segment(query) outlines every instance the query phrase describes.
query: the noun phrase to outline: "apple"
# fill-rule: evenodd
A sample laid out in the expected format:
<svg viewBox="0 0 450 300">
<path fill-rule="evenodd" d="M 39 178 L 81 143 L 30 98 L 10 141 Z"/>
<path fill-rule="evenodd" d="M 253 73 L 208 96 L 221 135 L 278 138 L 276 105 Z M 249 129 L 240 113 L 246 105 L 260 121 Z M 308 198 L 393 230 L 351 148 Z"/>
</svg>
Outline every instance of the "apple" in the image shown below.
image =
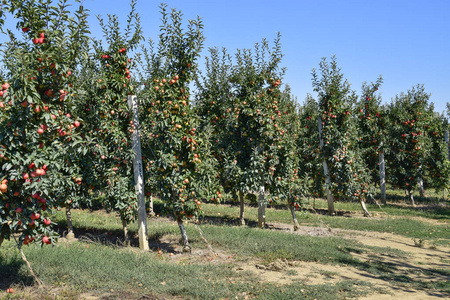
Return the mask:
<svg viewBox="0 0 450 300">
<path fill-rule="evenodd" d="M 50 239 L 46 236 L 44 236 L 42 240 L 43 243 L 47 244 L 51 244 L 51 243 Z"/>
<path fill-rule="evenodd" d="M 45 221 L 43 221 L 46 226 L 47 224 L 47 226 L 51 224 L 51 220 L 47 218 L 45 219 L 43 220 Z"/>
<path fill-rule="evenodd" d="M 18 207 L 20 208 L 16 208 L 15 211 L 17 213 L 21 213 L 22 212 L 22 208 Z"/>
</svg>

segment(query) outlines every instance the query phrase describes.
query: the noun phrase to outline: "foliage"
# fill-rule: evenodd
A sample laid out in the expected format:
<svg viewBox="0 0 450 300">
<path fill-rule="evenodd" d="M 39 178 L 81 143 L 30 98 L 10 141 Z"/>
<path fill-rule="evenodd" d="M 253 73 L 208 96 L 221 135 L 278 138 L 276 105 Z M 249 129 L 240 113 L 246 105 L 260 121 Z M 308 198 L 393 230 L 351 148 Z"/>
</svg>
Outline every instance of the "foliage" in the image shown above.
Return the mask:
<svg viewBox="0 0 450 300">
<path fill-rule="evenodd" d="M 427 150 L 427 139 L 425 130 L 428 125 L 426 114 L 428 107 L 428 102 L 430 95 L 426 93 L 423 86 L 419 85 L 397 96 L 389 106 L 389 147 L 387 151 L 388 179 L 391 184 L 410 193 L 416 185 L 419 178 L 424 178 L 424 166 Z"/>
<path fill-rule="evenodd" d="M 322 163 L 320 160 L 320 146 L 319 142 L 318 117 L 319 117 L 318 104 L 314 98 L 309 94 L 308 94 L 303 105 L 299 110 L 299 116 L 301 124 L 298 142 L 300 161 L 304 162 L 298 165 L 302 172 L 308 174 L 312 181 L 312 186 L 309 188 L 314 197 L 323 197 L 323 183 L 324 179 Z"/>
<path fill-rule="evenodd" d="M 102 18 L 98 17 L 106 43 L 106 47 L 99 42 L 94 42 L 94 60 L 86 62 L 88 69 L 96 70 L 96 72 L 84 73 L 89 77 L 82 79 L 87 82 L 83 99 L 84 109 L 82 109 L 86 124 L 83 130 L 86 138 L 90 140 L 91 169 L 86 170 L 93 183 L 91 189 L 95 188 L 99 193 L 104 206 L 117 212 L 123 221 L 127 223 L 135 219 L 137 214 L 137 202 L 134 182 L 132 161 L 135 155 L 132 146 L 131 135 L 135 128 L 132 120 L 132 116 L 126 96 L 136 91 L 132 78 L 132 70 L 136 65 L 132 52 L 138 47 L 142 37 L 139 16 L 135 9 L 136 2 L 132 1 L 124 33 L 121 32 L 117 16 L 109 15 L 107 24 Z"/>
<path fill-rule="evenodd" d="M 327 63 L 325 57 L 320 64 L 320 77 L 314 69 L 313 72 L 313 82 L 314 90 L 318 93 L 319 115 L 319 126 L 322 126 L 321 158 L 327 162 L 329 168 L 331 183 L 330 189 L 334 197 L 338 199 L 358 200 L 365 199 L 370 193 L 369 185 L 370 181 L 369 175 L 361 158 L 356 140 L 357 127 L 355 121 L 352 116 L 353 108 L 357 98 L 355 92 L 350 89 L 350 84 L 344 79 L 343 75 L 337 65 L 336 57 L 332 57 L 331 63 Z"/>
<path fill-rule="evenodd" d="M 360 135 L 359 140 L 359 147 L 361 151 L 361 156 L 370 171 L 370 181 L 375 183 L 379 182 L 379 172 L 378 168 L 379 162 L 379 153 L 384 151 L 384 144 L 386 143 L 385 130 L 386 115 L 381 106 L 382 97 L 376 93 L 383 82 L 381 76 L 380 76 L 375 83 L 368 84 L 363 82 L 362 89 L 362 94 L 359 102 L 357 105 L 357 115 L 359 118 L 359 122 L 358 126 Z"/>
<path fill-rule="evenodd" d="M 182 27 L 182 13 L 173 9 L 169 15 L 166 5 L 161 5 L 162 21 L 157 49 L 151 40 L 148 48 L 144 50 L 144 62 L 142 80 L 145 86 L 140 95 L 142 102 L 141 116 L 143 132 L 143 139 L 145 140 L 146 174 L 151 192 L 158 194 L 165 202 L 166 207 L 171 209 L 175 214 L 178 221 L 186 217 L 196 217 L 201 214 L 201 200 L 211 198 L 217 183 L 215 178 L 214 159 L 209 153 L 209 139 L 204 137 L 209 133 L 202 133 L 197 130 L 199 122 L 190 102 L 190 83 L 196 74 L 197 62 L 203 43 L 204 38 L 202 33 L 203 25 L 200 19 L 190 20 L 185 32 Z"/>
<path fill-rule="evenodd" d="M 51 220 L 47 217 L 50 210 L 78 189 L 71 177 L 72 172 L 76 174 L 76 168 L 67 163 L 70 155 L 81 140 L 77 128 L 81 125 L 77 118 L 74 104 L 79 89 L 74 84 L 73 72 L 80 60 L 88 31 L 86 22 L 87 14 L 82 5 L 75 13 L 70 13 L 66 1 L 61 0 L 58 6 L 51 6 L 45 1 L 10 1 L 4 4 L 4 8 L 18 20 L 17 27 L 20 31 L 20 35 L 10 30 L 6 30 L 11 40 L 4 45 L 2 59 L 7 72 L 1 80 L 3 84 L 1 94 L 3 100 L 0 105 L 0 143 L 2 148 L 0 177 L 7 188 L 2 189 L 0 199 L 0 237 L 8 238 L 13 233 L 20 233 L 19 243 L 27 244 L 34 240 L 40 243 L 54 243 L 56 235 L 51 228 Z"/>
</svg>

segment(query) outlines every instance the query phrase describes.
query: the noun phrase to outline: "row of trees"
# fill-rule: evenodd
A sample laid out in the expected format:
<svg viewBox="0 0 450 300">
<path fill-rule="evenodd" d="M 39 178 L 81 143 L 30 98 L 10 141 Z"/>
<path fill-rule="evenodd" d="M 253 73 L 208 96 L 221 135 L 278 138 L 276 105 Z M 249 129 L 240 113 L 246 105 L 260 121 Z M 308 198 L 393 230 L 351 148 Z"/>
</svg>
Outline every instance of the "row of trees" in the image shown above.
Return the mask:
<svg viewBox="0 0 450 300">
<path fill-rule="evenodd" d="M 35 242 L 53 244 L 58 235 L 52 230 L 51 210 L 65 207 L 70 235 L 73 231 L 70 214 L 71 208 L 99 203 L 120 215 L 127 239 L 126 225 L 136 219 L 137 201 L 131 162 L 135 156 L 131 136 L 137 129 L 142 140 L 144 176 L 148 194 L 160 197 L 178 222 L 185 248 L 190 248 L 183 220 L 201 216 L 203 202 L 240 201 L 240 221 L 244 224 L 244 197 L 254 199 L 259 205 L 260 226 L 264 225 L 264 206 L 278 202 L 286 203 L 292 212 L 295 229 L 299 226 L 294 213 L 303 206 L 308 196 L 327 196 L 329 213 L 334 213 L 334 201 L 360 201 L 365 215 L 370 216 L 364 202 L 375 197 L 374 185 L 381 186 L 381 200 L 385 202 L 385 183 L 407 191 L 413 202 L 412 192 L 418 183 L 421 190 L 426 186 L 447 188 L 449 177 L 447 151 L 444 135 L 447 125 L 445 118 L 435 112 L 423 87 L 419 86 L 399 95 L 389 104 L 383 105 L 378 90 L 382 85 L 382 78 L 371 84 L 363 83 L 360 97 L 351 88 L 334 59 L 321 61 L 311 80 L 318 99 L 308 95 L 303 105 L 299 105 L 286 84 L 281 90 L 284 70 L 281 66 L 282 54 L 279 34 L 271 47 L 265 39 L 250 49 L 239 50 L 232 56 L 224 49 L 210 48 L 203 69 L 198 66 L 204 39 L 201 19 L 190 20 L 184 27 L 181 12 L 161 6 L 162 24 L 158 42 L 149 41 L 145 45 L 134 0 L 125 27 L 122 31 L 116 16 L 109 16 L 107 21 L 99 18 L 104 34 L 103 43 L 90 38 L 86 11 L 82 5 L 72 13 L 66 0 L 53 7 L 51 0 L 29 1 L 12 1 L 3 4 L 3 10 L 13 14 L 18 22 L 16 29 L 2 30 L 10 39 L 3 47 L 0 101 L 0 179 L 0 242 L 18 232 L 18 245 Z M 138 96 L 140 125 L 135 124 L 126 98 L 132 94 Z"/>
</svg>

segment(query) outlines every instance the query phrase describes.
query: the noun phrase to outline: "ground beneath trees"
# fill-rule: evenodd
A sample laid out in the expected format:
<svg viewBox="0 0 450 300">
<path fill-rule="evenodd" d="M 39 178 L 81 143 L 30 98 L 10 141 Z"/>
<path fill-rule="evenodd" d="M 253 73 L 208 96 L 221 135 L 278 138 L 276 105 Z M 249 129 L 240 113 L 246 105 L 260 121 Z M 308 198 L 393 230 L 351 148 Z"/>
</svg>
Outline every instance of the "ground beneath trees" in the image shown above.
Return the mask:
<svg viewBox="0 0 450 300">
<path fill-rule="evenodd" d="M 234 263 L 236 272 L 250 272 L 256 275 L 260 280 L 282 285 L 300 282 L 311 284 L 336 283 L 346 280 L 358 280 L 372 283 L 379 292 L 360 299 L 427 299 L 446 298 L 450 295 L 421 288 L 421 283 L 439 281 L 449 281 L 450 277 L 445 274 L 437 274 L 430 270 L 448 269 L 450 265 L 450 247 L 428 245 L 426 242 L 420 241 L 394 234 L 366 231 L 332 229 L 324 226 L 320 227 L 301 226 L 298 231 L 293 231 L 293 226 L 280 223 L 267 224 L 270 230 L 280 230 L 300 235 L 319 236 L 338 236 L 357 241 L 367 246 L 386 247 L 403 251 L 405 255 L 396 255 L 391 253 L 369 252 L 351 254 L 361 260 L 391 273 L 387 279 L 381 279 L 369 272 L 351 266 L 326 264 L 298 261 L 284 261 L 280 260 L 267 264 L 259 260 L 236 260 L 229 254 L 216 250 L 195 250 L 189 255 L 183 254 L 180 248 L 171 258 L 172 262 L 211 263 L 221 264 L 226 263 Z M 175 237 L 166 237 L 164 243 L 178 243 L 179 239 Z"/>
<path fill-rule="evenodd" d="M 168 261 L 179 264 L 189 263 L 206 264 L 233 264 L 235 272 L 248 272 L 253 274 L 262 281 L 279 285 L 285 285 L 300 282 L 310 285 L 329 283 L 335 284 L 342 281 L 353 280 L 369 282 L 375 287 L 376 292 L 360 299 L 374 299 L 378 300 L 389 299 L 436 299 L 450 298 L 450 295 L 428 288 L 423 288 L 423 284 L 438 281 L 449 281 L 448 272 L 435 272 L 441 269 L 449 269 L 450 263 L 450 247 L 440 246 L 434 246 L 425 242 L 394 234 L 368 231 L 348 230 L 329 228 L 324 224 L 320 227 L 300 226 L 299 231 L 294 231 L 292 225 L 280 223 L 269 223 L 266 230 L 282 231 L 292 234 L 314 236 L 318 237 L 335 236 L 356 241 L 368 246 L 390 248 L 394 251 L 370 251 L 351 254 L 356 258 L 386 272 L 389 276 L 382 276 L 370 273 L 371 271 L 346 265 L 325 264 L 312 262 L 279 260 L 267 263 L 259 259 L 246 257 L 240 258 L 212 246 L 204 249 L 193 249 L 191 253 L 183 253 L 179 243 L 179 235 L 165 235 L 158 241 L 158 245 L 150 245 L 155 248 L 164 245 L 174 250 L 160 254 L 168 257 Z M 35 287 L 24 287 L 20 294 L 27 299 L 84 299 L 183 299 L 177 297 L 161 298 L 155 295 L 144 295 L 126 291 L 116 291 L 112 290 L 108 293 L 96 294 L 88 292 L 80 295 L 72 294 L 71 290 L 66 290 L 62 287 L 50 288 L 45 291 L 36 291 Z M 241 299 L 252 299 L 251 295 L 243 293 Z M 139 251 L 134 248 L 125 247 L 122 251 Z M 165 218 L 157 218 L 159 222 L 173 222 Z M 66 243 L 71 243 L 64 238 L 59 242 Z M 355 285 L 355 289 L 366 288 Z M 85 236 L 79 239 L 86 241 Z"/>
</svg>

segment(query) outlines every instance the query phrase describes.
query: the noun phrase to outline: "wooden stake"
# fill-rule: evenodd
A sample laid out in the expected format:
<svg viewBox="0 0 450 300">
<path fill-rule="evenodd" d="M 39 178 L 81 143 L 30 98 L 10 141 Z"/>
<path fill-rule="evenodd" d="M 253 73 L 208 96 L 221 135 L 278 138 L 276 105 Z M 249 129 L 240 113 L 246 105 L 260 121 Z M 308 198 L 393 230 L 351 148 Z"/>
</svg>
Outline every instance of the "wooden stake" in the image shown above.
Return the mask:
<svg viewBox="0 0 450 300">
<path fill-rule="evenodd" d="M 265 210 L 266 206 L 265 199 L 265 189 L 264 185 L 261 185 L 259 189 L 258 200 L 258 227 L 260 228 L 264 228 L 265 224 Z"/>
<path fill-rule="evenodd" d="M 135 187 L 137 195 L 138 203 L 138 226 L 139 246 L 141 250 L 149 250 L 148 238 L 147 231 L 147 220 L 145 203 L 144 184 L 143 169 L 141 148 L 140 135 L 140 130 L 138 114 L 138 108 L 137 99 L 135 95 L 128 95 L 128 103 L 129 107 L 133 114 L 133 120 L 134 130 L 132 136 L 132 144 L 135 155 L 133 162 L 134 169 L 134 173 Z"/>
<path fill-rule="evenodd" d="M 381 202 L 381 203 L 385 205 L 386 203 L 386 184 L 385 177 L 386 179 L 385 172 L 385 167 L 384 152 L 381 150 L 379 153 L 379 166 L 380 182 Z M 382 143 L 381 146 L 383 145 Z"/>
</svg>

